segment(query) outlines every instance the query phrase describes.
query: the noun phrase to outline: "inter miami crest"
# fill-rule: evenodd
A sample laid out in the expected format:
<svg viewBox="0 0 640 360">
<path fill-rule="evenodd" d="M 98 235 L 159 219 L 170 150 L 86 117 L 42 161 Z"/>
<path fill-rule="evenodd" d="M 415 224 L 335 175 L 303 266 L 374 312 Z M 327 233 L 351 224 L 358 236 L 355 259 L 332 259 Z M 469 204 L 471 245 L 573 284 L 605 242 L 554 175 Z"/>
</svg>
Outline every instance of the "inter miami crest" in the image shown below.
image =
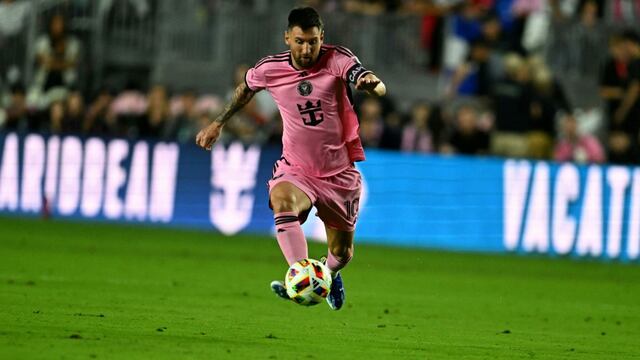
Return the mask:
<svg viewBox="0 0 640 360">
<path fill-rule="evenodd" d="M 313 91 L 313 87 L 311 83 L 306 80 L 304 80 L 299 83 L 298 84 L 297 89 L 300 95 L 304 96 L 308 96 Z"/>
</svg>

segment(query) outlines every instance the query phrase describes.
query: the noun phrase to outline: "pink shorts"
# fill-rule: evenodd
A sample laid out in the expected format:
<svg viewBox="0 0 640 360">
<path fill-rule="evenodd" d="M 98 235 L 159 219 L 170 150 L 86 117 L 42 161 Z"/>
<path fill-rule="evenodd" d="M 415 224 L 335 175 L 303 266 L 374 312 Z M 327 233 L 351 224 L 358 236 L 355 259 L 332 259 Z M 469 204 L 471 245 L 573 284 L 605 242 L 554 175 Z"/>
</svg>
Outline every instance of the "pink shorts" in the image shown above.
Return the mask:
<svg viewBox="0 0 640 360">
<path fill-rule="evenodd" d="M 354 231 L 358 213 L 362 183 L 359 171 L 352 166 L 335 175 L 327 177 L 318 177 L 306 175 L 301 168 L 290 164 L 284 157 L 275 162 L 272 178 L 268 182 L 269 193 L 278 183 L 288 182 L 297 187 L 307 195 L 317 210 L 317 216 L 330 228 L 343 231 Z M 299 215 L 301 224 L 307 219 L 308 212 Z"/>
</svg>

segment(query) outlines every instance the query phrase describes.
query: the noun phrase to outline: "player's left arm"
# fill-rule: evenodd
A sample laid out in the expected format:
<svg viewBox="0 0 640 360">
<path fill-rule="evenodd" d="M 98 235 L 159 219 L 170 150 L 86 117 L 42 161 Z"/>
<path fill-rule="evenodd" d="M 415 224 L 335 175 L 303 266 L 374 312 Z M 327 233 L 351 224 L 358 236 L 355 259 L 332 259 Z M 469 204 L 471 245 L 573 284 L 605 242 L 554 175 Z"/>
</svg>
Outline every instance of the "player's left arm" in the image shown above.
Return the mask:
<svg viewBox="0 0 640 360">
<path fill-rule="evenodd" d="M 349 49 L 339 46 L 335 46 L 336 50 L 332 58 L 331 65 L 333 71 L 341 76 L 343 80 L 349 84 L 353 84 L 357 90 L 365 91 L 374 96 L 382 96 L 386 94 L 386 86 L 372 71 L 367 69 L 361 64 L 359 60 Z"/>
<path fill-rule="evenodd" d="M 372 95 L 379 96 L 384 96 L 386 93 L 386 87 L 384 83 L 372 72 L 368 72 L 360 77 L 357 81 L 356 85 L 356 89 L 365 91 Z"/>
</svg>

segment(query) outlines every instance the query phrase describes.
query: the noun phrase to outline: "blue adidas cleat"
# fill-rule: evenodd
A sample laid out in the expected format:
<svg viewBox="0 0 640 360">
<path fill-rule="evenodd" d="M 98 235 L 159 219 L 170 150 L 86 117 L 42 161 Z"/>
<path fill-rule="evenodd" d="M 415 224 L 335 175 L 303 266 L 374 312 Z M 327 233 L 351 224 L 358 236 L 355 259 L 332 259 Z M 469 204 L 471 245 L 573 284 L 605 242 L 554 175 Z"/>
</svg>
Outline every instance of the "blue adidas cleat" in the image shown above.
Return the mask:
<svg viewBox="0 0 640 360">
<path fill-rule="evenodd" d="M 345 292 L 341 275 L 339 272 L 336 276 L 332 281 L 331 288 L 326 300 L 332 310 L 339 310 L 343 306 L 345 299 Z"/>
<path fill-rule="evenodd" d="M 281 281 L 272 281 L 270 285 L 272 291 L 279 297 L 283 299 L 290 300 L 291 300 L 288 294 L 284 285 Z"/>
</svg>

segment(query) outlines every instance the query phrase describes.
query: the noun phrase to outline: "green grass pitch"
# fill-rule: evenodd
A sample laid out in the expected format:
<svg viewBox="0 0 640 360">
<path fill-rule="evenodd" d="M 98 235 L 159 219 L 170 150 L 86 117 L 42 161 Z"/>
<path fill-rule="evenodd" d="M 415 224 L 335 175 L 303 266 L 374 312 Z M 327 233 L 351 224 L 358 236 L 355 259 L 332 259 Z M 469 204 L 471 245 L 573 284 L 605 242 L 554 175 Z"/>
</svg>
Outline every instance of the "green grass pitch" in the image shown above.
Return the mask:
<svg viewBox="0 0 640 360">
<path fill-rule="evenodd" d="M 323 304 L 308 308 L 276 298 L 267 287 L 271 280 L 284 277 L 286 266 L 275 241 L 265 237 L 247 236 L 225 237 L 207 232 L 7 218 L 0 218 L 0 359 L 454 359 L 640 359 L 640 265 L 498 255 L 460 254 L 357 244 L 354 260 L 344 272 L 348 304 L 336 313 Z M 310 254 L 318 257 L 326 251 L 322 244 L 310 244 Z"/>
</svg>

